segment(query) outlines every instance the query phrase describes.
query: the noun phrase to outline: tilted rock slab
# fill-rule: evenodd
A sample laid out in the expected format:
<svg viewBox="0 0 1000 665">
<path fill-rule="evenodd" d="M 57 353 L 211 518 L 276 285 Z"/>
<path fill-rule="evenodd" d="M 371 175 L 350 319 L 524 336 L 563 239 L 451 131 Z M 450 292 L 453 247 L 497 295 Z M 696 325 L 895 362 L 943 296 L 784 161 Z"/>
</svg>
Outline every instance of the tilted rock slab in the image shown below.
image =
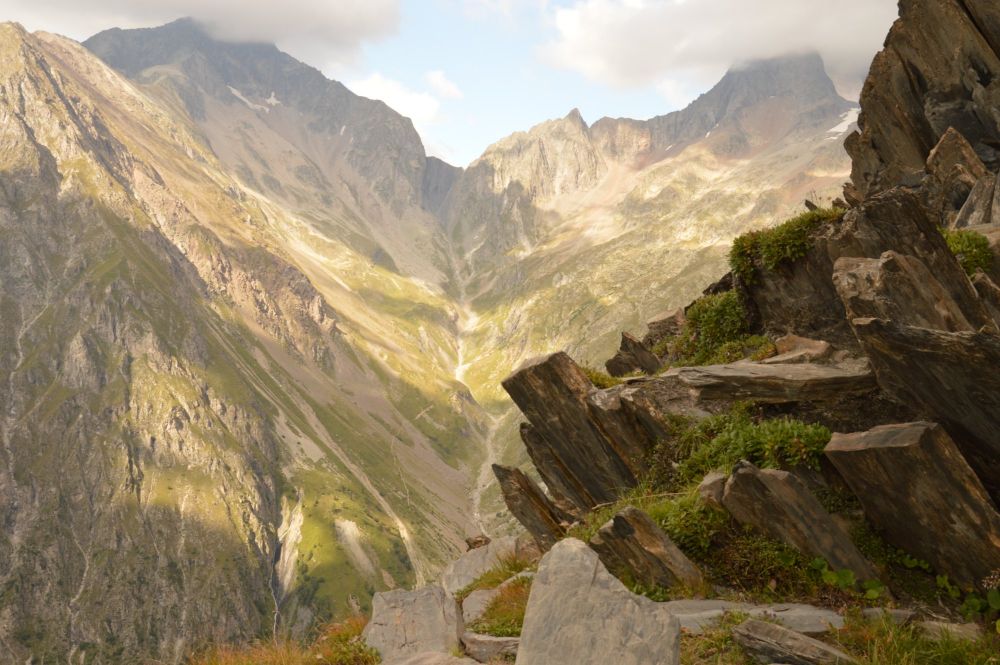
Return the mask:
<svg viewBox="0 0 1000 665">
<path fill-rule="evenodd" d="M 616 355 L 604 364 L 610 376 L 619 377 L 638 371 L 651 375 L 656 373 L 662 365 L 661 361 L 638 339 L 629 333 L 623 332 L 619 350 Z"/>
<path fill-rule="evenodd" d="M 919 422 L 877 427 L 867 432 L 834 435 L 825 453 L 861 501 L 868 519 L 879 528 L 888 542 L 932 564 L 936 570 L 962 585 L 976 586 L 994 570 L 1000 569 L 1000 516 L 986 491 L 945 430 L 935 423 Z"/>
<path fill-rule="evenodd" d="M 899 401 L 913 404 L 943 424 L 994 500 L 1000 502 L 1000 372 L 1000 336 L 989 332 L 947 332 L 900 325 L 880 319 L 853 319 L 852 326 L 874 369 L 880 386 Z"/>
<path fill-rule="evenodd" d="M 765 403 L 784 403 L 810 401 L 836 401 L 846 395 L 870 393 L 877 388 L 874 375 L 863 363 L 846 366 L 834 366 L 807 364 L 794 364 L 780 365 L 744 362 L 731 364 L 680 368 L 669 371 L 682 383 L 696 390 L 700 400 L 741 400 L 748 399 Z"/>
<path fill-rule="evenodd" d="M 372 602 L 372 617 L 362 634 L 365 642 L 379 652 L 384 662 L 425 653 L 450 654 L 459 648 L 461 635 L 463 631 L 462 619 L 455 599 L 439 586 L 428 586 L 412 591 L 398 590 L 376 593 Z"/>
<path fill-rule="evenodd" d="M 609 570 L 627 572 L 632 579 L 649 587 L 654 586 L 668 588 L 680 585 L 692 589 L 697 589 L 703 585 L 704 579 L 698 567 L 674 544 L 666 533 L 644 512 L 630 505 L 618 513 L 598 530 L 590 541 L 590 545 L 598 554 L 602 562 Z"/>
<path fill-rule="evenodd" d="M 727 482 L 722 504 L 738 522 L 754 527 L 766 534 L 791 546 L 805 554 L 825 559 L 833 570 L 850 569 L 858 580 L 877 579 L 877 573 L 872 564 L 862 555 L 846 532 L 838 525 L 801 480 L 789 472 L 770 469 L 762 470 L 745 461 L 737 464 Z"/>
<path fill-rule="evenodd" d="M 449 593 L 453 595 L 476 580 L 481 575 L 497 565 L 504 558 L 516 556 L 516 537 L 509 536 L 493 540 L 484 546 L 469 551 L 464 554 L 447 566 L 441 575 L 439 584 Z"/>
<path fill-rule="evenodd" d="M 556 545 L 542 560 L 529 597 L 516 664 L 521 665 L 580 665 L 590 663 L 613 663 L 617 665 L 679 665 L 680 624 L 663 605 L 632 593 L 606 570 L 595 552 L 578 539 L 565 539 Z"/>
<path fill-rule="evenodd" d="M 636 475 L 625 460 L 629 455 L 620 446 L 620 442 L 612 441 L 595 426 L 587 408 L 587 397 L 595 388 L 579 366 L 566 353 L 560 352 L 529 361 L 503 382 L 503 386 L 530 423 L 530 428 L 522 428 L 522 436 L 530 456 L 543 480 L 558 499 L 561 495 L 580 508 L 586 510 L 615 500 L 621 489 L 635 486 Z"/>
<path fill-rule="evenodd" d="M 732 635 L 735 641 L 753 656 L 760 664 L 781 663 L 785 665 L 842 665 L 855 664 L 857 661 L 847 654 L 829 645 L 778 625 L 757 620 L 751 619 L 734 628 Z"/>
<path fill-rule="evenodd" d="M 840 629 L 845 625 L 844 618 L 833 610 L 808 605 L 791 603 L 764 605 L 759 605 L 714 599 L 706 600 L 684 599 L 663 603 L 680 622 L 683 630 L 689 634 L 698 634 L 718 624 L 725 614 L 736 612 L 748 615 L 752 618 L 768 619 L 778 622 L 785 627 L 796 632 L 811 635 L 821 635 Z"/>
<path fill-rule="evenodd" d="M 491 467 L 497 479 L 506 505 L 511 513 L 534 539 L 541 551 L 546 553 L 565 533 L 564 524 L 573 523 L 572 517 L 555 505 L 544 493 L 532 479 L 518 469 L 495 464 Z"/>
<path fill-rule="evenodd" d="M 956 218 L 978 182 L 989 173 L 972 147 L 961 133 L 950 126 L 928 157 L 926 164 L 927 177 L 922 181 L 922 192 L 930 213 L 940 226 L 950 228 L 955 225 Z"/>
</svg>

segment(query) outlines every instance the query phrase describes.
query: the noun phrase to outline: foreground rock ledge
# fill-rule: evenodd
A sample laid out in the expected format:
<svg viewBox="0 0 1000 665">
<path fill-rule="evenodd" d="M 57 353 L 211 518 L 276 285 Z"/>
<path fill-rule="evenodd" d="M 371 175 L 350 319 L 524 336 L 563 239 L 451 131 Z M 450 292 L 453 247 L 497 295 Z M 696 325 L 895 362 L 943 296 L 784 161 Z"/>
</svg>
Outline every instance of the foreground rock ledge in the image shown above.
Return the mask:
<svg viewBox="0 0 1000 665">
<path fill-rule="evenodd" d="M 862 433 L 834 435 L 824 452 L 860 500 L 868 519 L 881 530 L 890 543 L 932 564 L 938 571 L 949 575 L 953 581 L 966 586 L 976 586 L 994 570 L 1000 569 L 1000 517 L 986 491 L 945 430 L 935 423 L 918 422 L 906 424 L 881 426 Z"/>
<path fill-rule="evenodd" d="M 781 663 L 785 665 L 852 665 L 857 662 L 847 654 L 824 643 L 775 624 L 752 619 L 737 626 L 732 632 L 734 640 L 762 664 L 773 663 Z"/>
<path fill-rule="evenodd" d="M 364 641 L 379 652 L 384 662 L 391 662 L 405 657 L 428 653 L 448 654 L 458 651 L 463 627 L 457 603 L 441 586 L 428 586 L 414 591 L 399 590 L 376 593 L 372 603 L 372 617 L 363 634 Z"/>
<path fill-rule="evenodd" d="M 612 663 L 616 665 L 679 665 L 680 623 L 663 605 L 632 593 L 606 570 L 596 554 L 584 543 L 575 539 L 565 539 L 557 544 L 542 560 L 529 597 L 516 664 L 521 665 L 579 665 L 587 663 Z"/>
<path fill-rule="evenodd" d="M 824 401 L 835 401 L 849 395 L 866 394 L 877 389 L 873 373 L 867 367 L 860 363 L 842 367 L 807 364 L 787 364 L 735 363 L 733 364 L 682 368 L 670 371 L 667 375 L 675 375 L 679 381 L 697 392 L 700 400 L 740 400 L 749 399 L 764 403 L 778 403 Z"/>
</svg>

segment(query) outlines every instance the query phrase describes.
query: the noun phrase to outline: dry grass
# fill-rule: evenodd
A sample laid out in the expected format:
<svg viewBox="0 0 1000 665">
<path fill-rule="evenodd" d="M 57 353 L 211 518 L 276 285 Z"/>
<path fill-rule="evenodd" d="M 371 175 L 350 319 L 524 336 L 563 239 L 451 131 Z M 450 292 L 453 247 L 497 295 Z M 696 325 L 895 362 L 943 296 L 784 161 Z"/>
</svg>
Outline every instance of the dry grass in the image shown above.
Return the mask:
<svg viewBox="0 0 1000 665">
<path fill-rule="evenodd" d="M 487 606 L 482 616 L 471 626 L 472 630 L 478 633 L 500 637 L 515 637 L 520 636 L 531 585 L 531 578 L 518 578 L 500 589 L 498 593 Z"/>
</svg>

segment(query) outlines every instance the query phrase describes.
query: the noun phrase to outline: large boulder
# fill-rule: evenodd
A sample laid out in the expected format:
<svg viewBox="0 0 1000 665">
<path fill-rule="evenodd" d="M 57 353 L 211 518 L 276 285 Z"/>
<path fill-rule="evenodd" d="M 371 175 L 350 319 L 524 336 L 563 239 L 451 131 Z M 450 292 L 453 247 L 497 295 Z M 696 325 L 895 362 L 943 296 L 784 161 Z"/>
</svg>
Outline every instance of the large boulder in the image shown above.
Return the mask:
<svg viewBox="0 0 1000 665">
<path fill-rule="evenodd" d="M 442 573 L 440 579 L 440 585 L 449 593 L 453 595 L 470 584 L 483 574 L 498 564 L 504 559 L 516 556 L 517 552 L 517 539 L 513 536 L 509 536 L 492 540 L 485 546 L 470 550 L 449 564 Z"/>
<path fill-rule="evenodd" d="M 619 665 L 679 665 L 680 624 L 663 605 L 632 593 L 606 570 L 595 553 L 582 541 L 567 538 L 559 543 L 542 559 L 528 602 L 517 659 L 517 665 L 579 665 L 583 663 L 615 663 Z"/>
<path fill-rule="evenodd" d="M 862 503 L 867 518 L 881 531 L 888 542 L 926 561 L 958 583 L 969 587 L 979 585 L 991 572 L 1000 568 L 1000 516 L 985 489 L 944 429 L 934 423 L 918 422 L 878 427 L 867 432 L 835 435 L 826 449 L 826 454 Z"/>
<path fill-rule="evenodd" d="M 951 331 L 975 330 L 991 317 L 970 283 L 966 301 L 972 309 L 966 312 L 921 260 L 889 251 L 877 259 L 857 258 L 841 258 L 836 263 L 833 279 L 850 319 L 870 317 L 891 320 L 901 324 Z"/>
<path fill-rule="evenodd" d="M 775 539 L 788 544 L 804 554 L 825 559 L 833 570 L 850 569 L 859 580 L 877 579 L 877 573 L 871 563 L 861 554 L 848 535 L 824 508 L 798 477 L 789 472 L 770 469 L 762 470 L 747 462 L 739 462 L 727 482 L 723 498 L 723 505 L 737 521 L 754 527 Z"/>
<path fill-rule="evenodd" d="M 857 202 L 876 192 L 904 183 L 913 173 L 923 171 L 926 159 L 949 128 L 955 128 L 967 139 L 980 158 L 995 171 L 998 164 L 997 144 L 1000 138 L 1000 66 L 1000 6 L 993 0 L 901 0 L 899 17 L 886 38 L 884 50 L 875 57 L 861 95 L 860 131 L 850 136 L 845 144 L 853 163 L 849 198 Z"/>
<path fill-rule="evenodd" d="M 781 626 L 751 618 L 734 628 L 732 634 L 734 640 L 762 664 L 779 663 L 786 665 L 851 665 L 858 662 L 847 654 L 818 640 L 803 635 Z"/>
<path fill-rule="evenodd" d="M 449 654 L 458 650 L 463 629 L 462 619 L 456 600 L 441 587 L 434 585 L 411 591 L 399 590 L 375 593 L 372 603 L 372 616 L 363 633 L 363 638 L 367 644 L 378 651 L 384 662 L 425 653 Z"/>
<path fill-rule="evenodd" d="M 852 326 L 874 369 L 880 386 L 899 401 L 914 405 L 944 425 L 995 501 L 1000 502 L 1000 374 L 990 369 L 1000 367 L 1000 336 L 992 332 L 949 332 L 902 325 L 880 319 L 865 318 L 852 320 Z"/>
<path fill-rule="evenodd" d="M 628 506 L 599 528 L 589 543 L 608 569 L 620 575 L 627 574 L 629 578 L 646 586 L 667 588 L 681 586 L 696 590 L 703 586 L 704 582 L 701 572 L 648 515 L 637 508 Z"/>
<path fill-rule="evenodd" d="M 492 469 L 500 487 L 505 503 L 511 513 L 534 539 L 537 546 L 542 552 L 548 551 L 565 533 L 566 525 L 574 521 L 572 516 L 552 502 L 531 478 L 518 469 L 494 464 Z"/>
</svg>

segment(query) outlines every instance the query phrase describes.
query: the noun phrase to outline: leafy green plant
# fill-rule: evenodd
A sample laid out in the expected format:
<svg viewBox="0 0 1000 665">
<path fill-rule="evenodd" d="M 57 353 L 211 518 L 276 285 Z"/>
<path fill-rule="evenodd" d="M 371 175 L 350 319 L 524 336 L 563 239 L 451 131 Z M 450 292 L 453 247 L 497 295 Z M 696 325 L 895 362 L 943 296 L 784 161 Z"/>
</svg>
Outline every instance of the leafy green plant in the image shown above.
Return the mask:
<svg viewBox="0 0 1000 665">
<path fill-rule="evenodd" d="M 690 555 L 700 557 L 706 556 L 718 534 L 724 530 L 729 522 L 727 514 L 723 511 L 707 505 L 700 500 L 695 487 L 678 496 L 649 506 L 647 512 L 653 520 L 657 522 L 670 537 L 677 546 Z"/>
<path fill-rule="evenodd" d="M 980 233 L 965 229 L 952 230 L 946 229 L 941 229 L 949 248 L 956 257 L 962 267 L 970 277 L 980 270 L 988 272 L 993 268 L 994 258 L 988 239 Z"/>
<path fill-rule="evenodd" d="M 792 262 L 807 254 L 813 232 L 825 223 L 839 220 L 845 212 L 838 208 L 828 208 L 805 212 L 771 229 L 746 233 L 734 240 L 729 257 L 730 267 L 733 272 L 743 283 L 748 285 L 753 283 L 756 270 L 760 268 L 772 271 L 784 264 Z"/>
</svg>

